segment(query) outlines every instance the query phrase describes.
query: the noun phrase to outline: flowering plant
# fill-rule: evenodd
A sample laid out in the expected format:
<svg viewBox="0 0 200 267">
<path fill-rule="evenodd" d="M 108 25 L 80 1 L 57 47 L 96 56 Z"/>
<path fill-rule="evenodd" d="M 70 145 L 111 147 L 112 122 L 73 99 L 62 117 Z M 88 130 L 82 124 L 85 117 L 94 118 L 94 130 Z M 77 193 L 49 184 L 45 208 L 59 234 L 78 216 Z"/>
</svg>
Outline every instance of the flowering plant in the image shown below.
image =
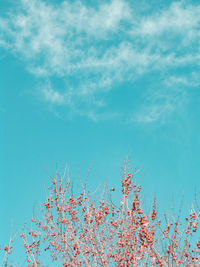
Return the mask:
<svg viewBox="0 0 200 267">
<path fill-rule="evenodd" d="M 195 235 L 198 231 L 198 225 L 200 218 L 200 210 L 196 211 L 192 208 L 188 216 L 184 218 L 184 222 L 180 220 L 180 213 L 175 220 L 174 218 L 170 219 L 164 214 L 163 218 L 159 215 L 156 201 L 153 202 L 150 213 L 145 212 L 141 203 L 141 185 L 136 184 L 134 178 L 135 173 L 127 172 L 125 166 L 122 181 L 122 197 L 119 205 L 114 204 L 108 191 L 107 198 L 101 198 L 96 205 L 86 191 L 85 187 L 74 197 L 70 190 L 70 180 L 65 181 L 64 177 L 57 176 L 52 178 L 52 186 L 47 197 L 42 209 L 42 215 L 40 218 L 33 216 L 31 228 L 28 232 L 24 229 L 20 236 L 22 238 L 26 254 L 26 260 L 29 266 L 41 266 L 41 255 L 48 253 L 53 261 L 64 266 L 160 266 L 196 266 L 200 266 L 200 240 L 195 239 Z M 6 257 L 11 252 L 12 245 L 5 246 Z M 116 188 L 110 188 L 111 193 Z M 5 257 L 4 261 L 7 262 Z"/>
</svg>

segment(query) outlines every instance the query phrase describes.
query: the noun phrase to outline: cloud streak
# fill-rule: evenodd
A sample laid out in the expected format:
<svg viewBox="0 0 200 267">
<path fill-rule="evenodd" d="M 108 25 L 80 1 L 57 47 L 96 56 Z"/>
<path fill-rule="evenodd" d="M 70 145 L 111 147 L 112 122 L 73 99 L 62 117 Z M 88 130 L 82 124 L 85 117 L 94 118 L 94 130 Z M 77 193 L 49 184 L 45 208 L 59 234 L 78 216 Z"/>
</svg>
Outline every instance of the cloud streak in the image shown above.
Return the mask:
<svg viewBox="0 0 200 267">
<path fill-rule="evenodd" d="M 200 26 L 200 5 L 187 4 L 183 1 L 173 3 L 160 10 L 153 11 L 148 14 L 143 15 L 137 12 L 136 6 L 125 0 L 102 1 L 95 6 L 87 5 L 80 1 L 63 1 L 59 4 L 52 4 L 48 1 L 38 0 L 21 0 L 15 11 L 0 19 L 1 37 L 0 45 L 26 62 L 27 69 L 42 81 L 48 79 L 49 85 L 40 90 L 43 100 L 52 104 L 67 105 L 85 114 L 94 114 L 102 111 L 106 106 L 105 95 L 114 92 L 115 85 L 129 81 L 133 83 L 137 79 L 153 71 L 160 73 L 167 71 L 176 71 L 187 66 L 195 66 L 199 71 L 199 56 L 200 48 L 199 44 Z M 176 106 L 172 103 L 167 105 L 161 104 L 157 106 L 153 105 L 151 112 L 141 108 L 141 116 L 137 114 L 137 118 L 145 118 L 144 112 L 150 115 L 143 121 L 152 121 L 157 120 L 165 114 L 171 113 Z M 51 81 L 54 77 L 64 81 L 62 90 Z M 157 91 L 151 93 L 156 96 Z M 170 79 L 171 84 L 174 80 L 178 79 Z M 161 82 L 161 88 L 165 84 Z"/>
</svg>

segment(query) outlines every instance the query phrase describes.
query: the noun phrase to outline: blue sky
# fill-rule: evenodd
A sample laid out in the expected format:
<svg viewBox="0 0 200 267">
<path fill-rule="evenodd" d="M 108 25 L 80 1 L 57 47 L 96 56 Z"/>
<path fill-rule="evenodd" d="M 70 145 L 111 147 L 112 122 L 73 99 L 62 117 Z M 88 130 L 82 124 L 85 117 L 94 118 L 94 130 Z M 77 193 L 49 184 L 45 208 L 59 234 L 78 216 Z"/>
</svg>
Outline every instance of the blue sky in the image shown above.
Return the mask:
<svg viewBox="0 0 200 267">
<path fill-rule="evenodd" d="M 200 159 L 200 78 L 199 74 L 200 54 L 200 5 L 198 1 L 130 1 L 126 0 L 100 1 L 23 0 L 19 1 L 1 0 L 0 5 L 0 43 L 1 61 L 0 94 L 1 142 L 0 193 L 0 212 L 2 216 L 0 227 L 5 230 L 1 236 L 1 243 L 9 237 L 12 221 L 16 229 L 32 216 L 32 207 L 44 198 L 44 184 L 48 187 L 49 180 L 48 173 L 52 175 L 58 161 L 62 173 L 66 163 L 69 167 L 70 177 L 76 181 L 79 174 L 83 181 L 92 165 L 88 181 L 91 188 L 104 183 L 106 177 L 110 186 L 120 186 L 121 168 L 127 155 L 131 155 L 130 166 L 142 168 L 138 180 L 145 174 L 143 182 L 147 202 L 156 194 L 160 202 L 160 207 L 170 208 L 173 195 L 177 204 L 185 190 L 185 207 L 189 208 L 194 198 L 195 187 L 199 195 Z M 117 192 L 112 196 L 117 199 Z"/>
</svg>

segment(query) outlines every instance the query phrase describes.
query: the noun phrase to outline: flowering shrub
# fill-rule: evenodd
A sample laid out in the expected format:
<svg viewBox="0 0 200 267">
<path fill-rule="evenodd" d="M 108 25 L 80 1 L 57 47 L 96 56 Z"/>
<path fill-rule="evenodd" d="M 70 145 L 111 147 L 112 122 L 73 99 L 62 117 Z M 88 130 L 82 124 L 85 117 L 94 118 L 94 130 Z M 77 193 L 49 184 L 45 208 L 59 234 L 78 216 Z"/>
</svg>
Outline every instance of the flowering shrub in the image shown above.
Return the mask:
<svg viewBox="0 0 200 267">
<path fill-rule="evenodd" d="M 163 218 L 159 216 L 155 200 L 149 215 L 144 211 L 141 202 L 141 185 L 135 184 L 134 177 L 134 173 L 126 172 L 125 167 L 122 182 L 122 196 L 120 205 L 113 204 L 109 193 L 107 198 L 102 199 L 96 204 L 90 198 L 86 192 L 85 188 L 74 197 L 70 190 L 70 180 L 66 181 L 58 175 L 58 177 L 52 177 L 52 186 L 43 206 L 41 218 L 33 217 L 31 229 L 28 232 L 24 230 L 21 234 L 26 254 L 26 259 L 29 266 L 45 266 L 45 262 L 41 263 L 41 256 L 47 253 L 57 265 L 68 266 L 182 266 L 200 266 L 200 241 L 195 236 L 198 231 L 198 225 L 200 217 L 200 211 L 195 211 L 193 207 L 188 216 L 181 223 L 180 216 L 176 219 Z M 6 254 L 11 251 L 11 247 L 5 247 Z M 111 187 L 110 191 L 116 190 Z"/>
</svg>

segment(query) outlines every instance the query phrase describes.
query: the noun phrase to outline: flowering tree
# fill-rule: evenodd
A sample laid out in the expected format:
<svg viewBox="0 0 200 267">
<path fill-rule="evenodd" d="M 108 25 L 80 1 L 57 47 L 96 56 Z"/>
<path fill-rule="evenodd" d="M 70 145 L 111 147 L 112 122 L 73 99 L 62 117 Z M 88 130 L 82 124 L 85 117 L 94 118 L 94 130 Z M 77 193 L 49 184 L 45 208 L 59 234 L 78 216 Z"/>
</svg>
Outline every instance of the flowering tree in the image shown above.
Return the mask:
<svg viewBox="0 0 200 267">
<path fill-rule="evenodd" d="M 12 244 L 13 241 L 12 238 L 10 238 L 9 244 L 4 246 L 3 253 L 4 253 L 2 263 L 1 261 L 1 266 L 8 266 L 8 260 L 9 256 L 12 252 L 12 247 L 13 249 Z M 3 249 L 1 248 L 0 248 L 1 250 Z"/>
<path fill-rule="evenodd" d="M 70 179 L 66 180 L 58 175 L 52 178 L 52 186 L 47 197 L 42 209 L 41 217 L 37 217 L 33 216 L 30 230 L 28 231 L 24 228 L 21 234 L 26 254 L 26 259 L 29 266 L 47 266 L 41 259 L 43 254 L 48 254 L 52 260 L 56 265 L 69 266 L 182 266 L 200 266 L 200 241 L 195 236 L 198 231 L 198 225 L 200 218 L 200 210 L 192 208 L 188 216 L 182 222 L 179 214 L 176 219 L 170 219 L 165 216 L 159 216 L 155 200 L 152 206 L 150 213 L 146 213 L 143 208 L 141 202 L 141 185 L 136 184 L 134 178 L 135 172 L 131 173 L 124 168 L 122 183 L 122 190 L 121 201 L 119 205 L 113 203 L 109 193 L 97 203 L 92 200 L 86 191 L 85 187 L 75 196 L 70 192 Z M 5 247 L 6 254 L 10 252 L 12 247 Z M 111 187 L 110 191 L 116 190 Z"/>
</svg>

